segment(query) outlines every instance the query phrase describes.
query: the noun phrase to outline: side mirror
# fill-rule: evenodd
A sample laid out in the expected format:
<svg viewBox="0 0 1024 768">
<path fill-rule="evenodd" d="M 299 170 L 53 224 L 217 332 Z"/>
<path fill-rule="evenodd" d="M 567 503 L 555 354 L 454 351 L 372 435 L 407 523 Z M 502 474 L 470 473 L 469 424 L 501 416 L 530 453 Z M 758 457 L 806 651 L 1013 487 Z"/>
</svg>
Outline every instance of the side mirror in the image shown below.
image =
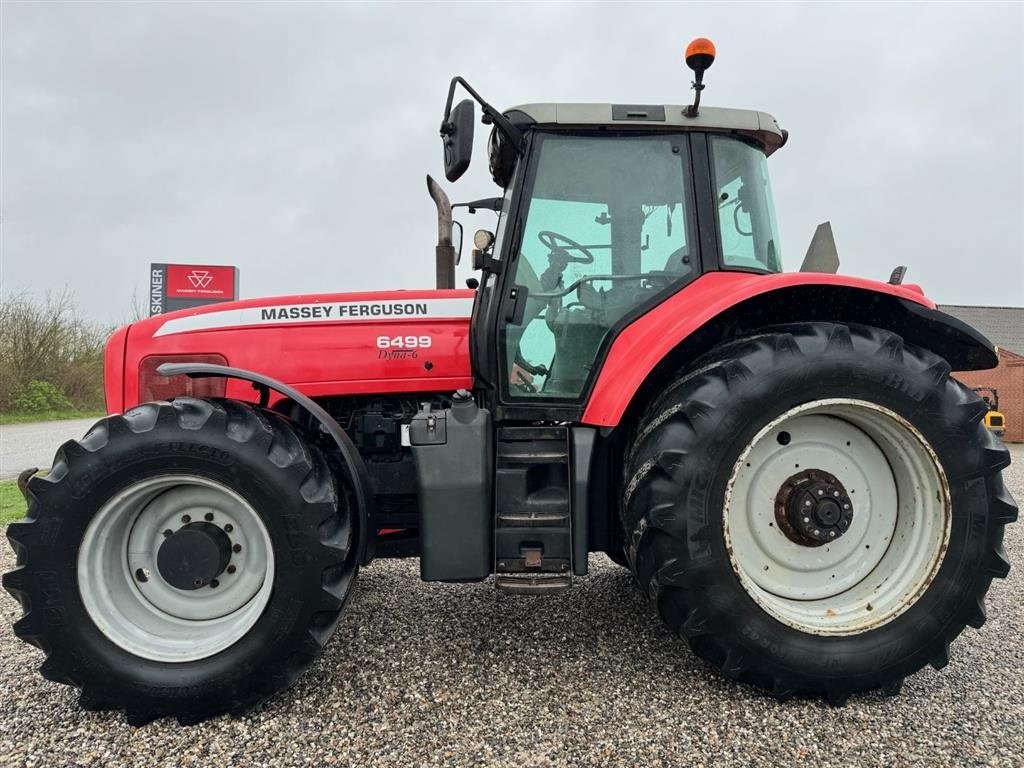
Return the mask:
<svg viewBox="0 0 1024 768">
<path fill-rule="evenodd" d="M 463 238 L 463 228 L 460 222 L 453 220 L 452 237 L 452 245 L 454 253 L 454 261 L 455 265 L 459 265 L 461 257 L 461 253 Z"/>
<path fill-rule="evenodd" d="M 460 178 L 470 165 L 474 130 L 474 106 L 471 100 L 465 99 L 452 109 L 448 118 L 442 125 L 441 134 L 443 142 L 445 175 L 449 182 L 453 182 Z"/>
</svg>

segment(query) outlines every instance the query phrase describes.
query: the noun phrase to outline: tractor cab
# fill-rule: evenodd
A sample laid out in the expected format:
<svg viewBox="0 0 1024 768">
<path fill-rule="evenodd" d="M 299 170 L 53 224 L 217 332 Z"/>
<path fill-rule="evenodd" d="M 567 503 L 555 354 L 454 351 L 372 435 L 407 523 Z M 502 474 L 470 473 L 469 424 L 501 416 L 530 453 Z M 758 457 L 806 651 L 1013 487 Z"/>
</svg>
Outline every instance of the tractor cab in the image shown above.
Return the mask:
<svg viewBox="0 0 1024 768">
<path fill-rule="evenodd" d="M 526 414 L 539 403 L 564 407 L 573 414 L 585 400 L 604 352 L 617 331 L 705 273 L 722 270 L 772 274 L 782 270 L 781 249 L 767 170 L 767 157 L 784 144 L 787 136 L 772 116 L 758 111 L 698 107 L 702 76 L 712 57 L 706 50 L 686 56 L 698 77 L 696 102 L 690 106 L 557 103 L 526 104 L 498 113 L 458 76 L 452 80 L 442 131 L 447 179 L 458 180 L 470 163 L 474 104 L 469 98 L 452 108 L 454 89 L 461 84 L 482 105 L 484 123 L 493 125 L 489 143 L 489 165 L 494 181 L 504 189 L 495 233 L 481 230 L 474 239 L 473 266 L 482 271 L 471 332 L 474 376 L 511 415 Z"/>
</svg>

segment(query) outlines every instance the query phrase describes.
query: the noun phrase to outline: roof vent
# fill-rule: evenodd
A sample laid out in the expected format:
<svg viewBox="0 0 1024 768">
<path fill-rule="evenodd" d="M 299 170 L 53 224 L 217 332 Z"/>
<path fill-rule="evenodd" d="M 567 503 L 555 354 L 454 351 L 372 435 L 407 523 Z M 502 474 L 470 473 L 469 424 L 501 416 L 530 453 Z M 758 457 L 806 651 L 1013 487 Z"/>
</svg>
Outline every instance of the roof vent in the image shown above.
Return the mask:
<svg viewBox="0 0 1024 768">
<path fill-rule="evenodd" d="M 615 121 L 657 121 L 664 122 L 666 118 L 664 105 L 612 105 L 612 119 Z"/>
</svg>

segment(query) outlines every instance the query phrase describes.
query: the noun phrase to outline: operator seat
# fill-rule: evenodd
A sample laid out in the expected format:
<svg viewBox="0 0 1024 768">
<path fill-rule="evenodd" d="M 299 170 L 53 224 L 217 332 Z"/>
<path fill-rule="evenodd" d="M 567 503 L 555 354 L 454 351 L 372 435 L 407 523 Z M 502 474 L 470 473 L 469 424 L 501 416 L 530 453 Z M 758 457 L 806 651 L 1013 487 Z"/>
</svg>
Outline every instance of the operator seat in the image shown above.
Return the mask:
<svg viewBox="0 0 1024 768">
<path fill-rule="evenodd" d="M 652 270 L 636 280 L 614 282 L 609 288 L 599 289 L 588 283 L 582 283 L 577 290 L 577 300 L 559 308 L 549 315 L 548 324 L 555 336 L 555 351 L 551 366 L 551 372 L 545 386 L 545 392 L 561 394 L 578 394 L 582 392 L 598 354 L 599 348 L 611 327 L 633 310 L 692 270 L 692 265 L 683 261 L 689 254 L 688 248 L 684 246 L 672 252 L 666 260 L 663 270 Z"/>
</svg>

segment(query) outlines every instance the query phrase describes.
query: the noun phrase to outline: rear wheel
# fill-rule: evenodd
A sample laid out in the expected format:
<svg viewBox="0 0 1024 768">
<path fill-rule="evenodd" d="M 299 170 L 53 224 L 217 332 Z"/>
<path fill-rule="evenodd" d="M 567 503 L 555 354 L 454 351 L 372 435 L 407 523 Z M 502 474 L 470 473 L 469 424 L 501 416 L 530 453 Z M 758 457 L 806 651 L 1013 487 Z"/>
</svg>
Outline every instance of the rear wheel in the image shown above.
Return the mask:
<svg viewBox="0 0 1024 768">
<path fill-rule="evenodd" d="M 30 480 L 28 518 L 7 528 L 18 559 L 18 569 L 4 575 L 4 586 L 21 602 L 26 614 L 15 624 L 16 635 L 47 652 L 41 671 L 46 678 L 80 687 L 82 706 L 92 709 L 124 709 L 134 724 L 169 715 L 189 723 L 223 712 L 241 713 L 292 684 L 320 653 L 337 622 L 356 573 L 352 512 L 344 486 L 340 487 L 321 454 L 279 415 L 236 402 L 180 399 L 170 403 L 148 403 L 98 423 L 82 440 L 62 446 L 48 475 Z"/>
<path fill-rule="evenodd" d="M 928 352 L 906 346 L 897 335 L 871 328 L 807 323 L 725 346 L 672 385 L 648 410 L 638 427 L 626 464 L 623 519 L 628 555 L 639 582 L 656 601 L 663 619 L 701 655 L 734 679 L 762 686 L 781 696 L 797 693 L 821 694 L 838 703 L 854 692 L 880 688 L 895 693 L 904 677 L 928 663 L 940 668 L 947 662 L 949 644 L 967 624 L 978 627 L 985 621 L 984 596 L 992 579 L 1009 571 L 1001 545 L 1004 525 L 1016 518 L 1016 507 L 1003 486 L 999 471 L 1009 463 L 1008 453 L 983 426 L 985 404 L 950 377 L 948 364 Z"/>
<path fill-rule="evenodd" d="M 884 624 L 908 609 L 925 591 L 938 570 L 949 542 L 951 511 L 946 474 L 921 434 L 897 413 L 866 401 L 837 398 L 810 402 L 787 411 L 762 428 L 736 460 L 727 486 L 723 532 L 731 564 L 745 590 L 764 610 L 783 623 L 805 632 L 823 635 L 850 635 Z"/>
</svg>

